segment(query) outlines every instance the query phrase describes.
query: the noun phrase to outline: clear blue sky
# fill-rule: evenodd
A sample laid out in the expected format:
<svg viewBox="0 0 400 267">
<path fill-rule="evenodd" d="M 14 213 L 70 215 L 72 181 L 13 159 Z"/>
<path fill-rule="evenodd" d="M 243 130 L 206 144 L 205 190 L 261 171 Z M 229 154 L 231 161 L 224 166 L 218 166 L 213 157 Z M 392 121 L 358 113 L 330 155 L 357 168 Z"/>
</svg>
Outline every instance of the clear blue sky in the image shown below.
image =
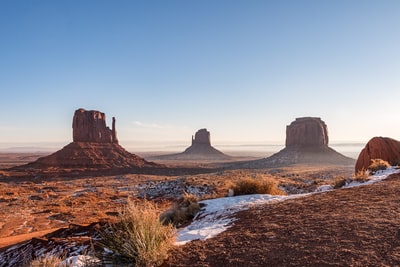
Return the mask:
<svg viewBox="0 0 400 267">
<path fill-rule="evenodd" d="M 72 115 L 76 108 L 96 109 L 107 113 L 109 126 L 112 116 L 116 117 L 120 141 L 164 142 L 189 140 L 198 128 L 207 128 L 215 142 L 243 142 L 284 141 L 286 126 L 298 116 L 319 116 L 327 123 L 331 140 L 367 140 L 378 135 L 400 139 L 400 1 L 337 0 L 333 1 L 244 1 L 229 0 L 167 1 L 77 1 L 28 1 L 1 0 L 0 5 L 0 86 L 1 93 L 0 116 L 0 142 L 29 142 L 56 141 L 68 143 L 72 140 Z"/>
</svg>

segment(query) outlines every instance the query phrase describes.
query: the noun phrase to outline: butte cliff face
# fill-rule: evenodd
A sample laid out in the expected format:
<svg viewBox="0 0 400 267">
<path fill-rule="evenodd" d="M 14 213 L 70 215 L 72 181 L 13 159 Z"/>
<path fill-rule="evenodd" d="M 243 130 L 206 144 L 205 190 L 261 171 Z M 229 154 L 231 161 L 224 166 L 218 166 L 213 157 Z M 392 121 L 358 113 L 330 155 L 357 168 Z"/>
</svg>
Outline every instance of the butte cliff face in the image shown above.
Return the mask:
<svg viewBox="0 0 400 267">
<path fill-rule="evenodd" d="M 324 121 L 319 118 L 311 117 L 304 117 L 302 118 L 298 118 L 286 127 L 286 147 L 327 147 L 329 142 L 327 126 Z"/>
<path fill-rule="evenodd" d="M 101 112 L 93 110 L 87 111 L 83 108 L 76 110 L 74 114 L 72 127 L 73 129 L 73 142 L 83 142 L 106 143 L 118 143 L 115 126 L 115 117 L 112 118 L 112 129 L 106 126 L 106 115 Z"/>
<path fill-rule="evenodd" d="M 214 148 L 211 144 L 210 136 L 210 132 L 205 129 L 199 129 L 192 138 L 192 142 L 191 146 L 187 148 L 184 152 L 176 154 L 172 154 L 155 157 L 153 159 L 174 160 L 227 160 L 231 159 L 231 157 Z"/>
<path fill-rule="evenodd" d="M 112 119 L 112 129 L 106 126 L 106 117 L 104 113 L 94 110 L 77 109 L 74 114 L 72 126 L 73 130 L 73 142 L 67 145 L 60 150 L 48 156 L 40 158 L 36 161 L 23 166 L 19 166 L 14 169 L 22 170 L 27 168 L 51 172 L 68 172 L 72 170 L 79 171 L 109 171 L 111 172 L 120 170 L 128 171 L 146 168 L 157 168 L 162 166 L 148 161 L 140 157 L 125 150 L 118 142 L 115 125 L 115 118 Z"/>
<path fill-rule="evenodd" d="M 386 161 L 390 164 L 394 166 L 395 165 L 399 165 L 400 161 L 400 142 L 394 139 L 386 137 L 374 137 L 368 142 L 364 148 L 360 153 L 355 166 L 355 171 L 356 173 L 363 170 L 366 170 L 371 163 L 371 159 L 381 159 Z"/>
</svg>

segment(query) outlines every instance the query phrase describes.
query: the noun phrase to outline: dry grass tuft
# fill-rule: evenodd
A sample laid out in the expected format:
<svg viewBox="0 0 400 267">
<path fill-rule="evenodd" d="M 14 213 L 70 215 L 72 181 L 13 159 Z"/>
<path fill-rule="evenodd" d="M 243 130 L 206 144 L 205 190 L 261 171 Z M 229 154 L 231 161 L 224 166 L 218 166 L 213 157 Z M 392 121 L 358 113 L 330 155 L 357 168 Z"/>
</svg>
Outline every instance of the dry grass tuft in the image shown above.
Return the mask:
<svg viewBox="0 0 400 267">
<path fill-rule="evenodd" d="M 160 219 L 165 225 L 171 223 L 175 226 L 179 227 L 184 225 L 191 221 L 196 215 L 200 210 L 200 206 L 197 197 L 191 194 L 185 192 L 183 196 L 181 201 L 173 204 L 172 208 L 161 214 Z"/>
<path fill-rule="evenodd" d="M 386 170 L 391 165 L 388 162 L 381 159 L 371 159 L 371 163 L 368 168 L 371 174 L 375 174 L 377 171 L 382 170 Z"/>
<path fill-rule="evenodd" d="M 29 266 L 34 267 L 69 267 L 71 266 L 63 262 L 65 260 L 61 257 L 56 255 L 50 254 L 46 254 L 48 255 L 45 255 L 32 261 L 29 265 Z"/>
<path fill-rule="evenodd" d="M 365 182 L 369 180 L 370 180 L 369 175 L 369 171 L 363 170 L 358 171 L 355 175 L 354 174 L 353 180 L 359 182 Z"/>
<path fill-rule="evenodd" d="M 146 200 L 138 203 L 129 200 L 125 209 L 119 214 L 118 223 L 110 224 L 107 229 L 103 229 L 100 233 L 102 239 L 100 245 L 113 251 L 117 255 L 127 261 L 132 261 L 137 266 L 159 266 L 167 258 L 168 252 L 173 244 L 174 229 L 171 224 L 165 225 L 160 221 L 160 212 L 156 204 Z"/>
<path fill-rule="evenodd" d="M 258 178 L 257 177 L 253 178 L 247 177 L 237 181 L 233 188 L 234 195 L 238 195 L 259 194 L 284 195 L 285 195 L 285 192 L 278 188 L 278 183 L 272 179 Z"/>
</svg>

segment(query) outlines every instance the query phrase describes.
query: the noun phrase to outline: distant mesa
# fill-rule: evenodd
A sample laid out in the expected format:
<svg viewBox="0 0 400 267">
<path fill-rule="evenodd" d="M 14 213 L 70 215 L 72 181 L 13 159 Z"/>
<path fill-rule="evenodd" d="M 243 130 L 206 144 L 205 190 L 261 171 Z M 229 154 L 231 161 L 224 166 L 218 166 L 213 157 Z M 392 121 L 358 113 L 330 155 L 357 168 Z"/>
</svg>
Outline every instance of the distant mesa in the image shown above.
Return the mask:
<svg viewBox="0 0 400 267">
<path fill-rule="evenodd" d="M 371 159 L 381 159 L 386 161 L 393 166 L 400 164 L 400 142 L 394 139 L 386 137 L 374 137 L 367 143 L 360 153 L 355 166 L 355 171 L 356 173 L 363 170 L 367 170 L 368 167 L 371 163 Z"/>
<path fill-rule="evenodd" d="M 165 155 L 154 157 L 151 159 L 174 160 L 227 160 L 231 159 L 231 157 L 214 148 L 211 144 L 210 137 L 210 132 L 205 129 L 200 129 L 195 133 L 194 138 L 192 135 L 192 142 L 191 146 L 187 148 L 184 152 L 181 153 Z"/>
<path fill-rule="evenodd" d="M 67 145 L 60 150 L 48 156 L 40 158 L 36 161 L 31 163 L 13 168 L 17 170 L 30 169 L 34 169 L 57 172 L 58 170 L 62 171 L 75 170 L 89 171 L 110 170 L 128 170 L 144 168 L 151 168 L 163 166 L 155 163 L 149 162 L 138 156 L 130 153 L 118 144 L 117 134 L 116 133 L 115 118 L 112 119 L 112 129 L 106 126 L 106 117 L 104 113 L 94 110 L 86 110 L 81 108 L 75 111 L 72 124 L 73 132 L 73 142 Z"/>
<path fill-rule="evenodd" d="M 322 164 L 345 165 L 350 165 L 354 164 L 354 159 L 349 158 L 339 153 L 328 146 L 329 140 L 327 126 L 320 118 L 314 117 L 301 117 L 303 118 L 298 118 L 286 127 L 286 144 L 285 148 L 268 158 L 246 163 L 247 167 L 255 168 L 259 167 L 282 166 L 296 164 Z"/>
</svg>

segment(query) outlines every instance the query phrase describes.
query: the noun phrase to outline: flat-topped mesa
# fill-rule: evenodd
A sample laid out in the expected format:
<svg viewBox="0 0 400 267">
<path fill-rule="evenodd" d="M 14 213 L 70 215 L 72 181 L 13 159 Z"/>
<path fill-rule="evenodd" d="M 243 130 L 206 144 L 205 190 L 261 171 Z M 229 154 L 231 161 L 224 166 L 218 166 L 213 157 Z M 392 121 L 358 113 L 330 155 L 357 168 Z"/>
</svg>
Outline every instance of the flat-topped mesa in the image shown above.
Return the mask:
<svg viewBox="0 0 400 267">
<path fill-rule="evenodd" d="M 324 121 L 317 117 L 301 117 L 303 118 L 298 118 L 286 127 L 286 147 L 300 146 L 301 147 L 328 147 L 328 141 L 329 143 L 328 135 L 327 126 Z"/>
<path fill-rule="evenodd" d="M 196 132 L 194 137 L 194 139 L 192 135 L 192 145 L 200 144 L 204 145 L 208 145 L 211 146 L 210 137 L 210 132 L 206 130 L 208 129 L 203 128 L 205 129 L 201 129 Z"/>
<path fill-rule="evenodd" d="M 115 117 L 112 118 L 112 129 L 106 126 L 106 115 L 100 111 L 92 110 L 88 111 L 82 108 L 77 110 L 76 110 L 74 114 L 72 127 L 73 129 L 73 142 L 82 142 L 105 143 L 118 143 L 116 132 L 115 123 Z"/>
</svg>

